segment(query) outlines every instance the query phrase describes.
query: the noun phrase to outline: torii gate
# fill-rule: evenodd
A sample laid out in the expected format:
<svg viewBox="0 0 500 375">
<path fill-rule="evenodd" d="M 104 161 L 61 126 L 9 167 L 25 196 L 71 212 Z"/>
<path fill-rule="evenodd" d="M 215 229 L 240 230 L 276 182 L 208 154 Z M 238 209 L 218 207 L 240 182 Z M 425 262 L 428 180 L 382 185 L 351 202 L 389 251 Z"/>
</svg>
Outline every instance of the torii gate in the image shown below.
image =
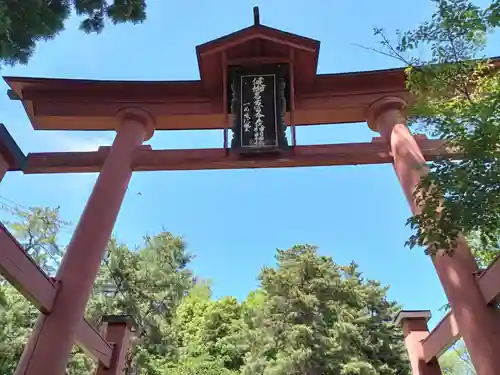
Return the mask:
<svg viewBox="0 0 500 375">
<path fill-rule="evenodd" d="M 41 313 L 15 375 L 63 375 L 74 341 L 100 362 L 99 375 L 121 374 L 131 324 L 124 318 L 109 317 L 107 341 L 82 318 L 109 238 L 133 171 L 267 168 L 392 163 L 412 212 L 418 212 L 413 200 L 413 192 L 424 172 L 417 167 L 437 157 L 460 157 L 439 140 L 429 140 L 424 135 L 412 136 L 405 124 L 405 109 L 410 98 L 405 88 L 405 70 L 397 69 L 338 74 L 316 74 L 320 42 L 261 25 L 256 8 L 253 26 L 196 47 L 201 79 L 196 81 L 168 82 L 131 82 L 5 77 L 11 99 L 22 101 L 34 130 L 117 130 L 117 135 L 111 147 L 102 147 L 94 152 L 31 153 L 24 156 L 3 126 L 0 130 L 0 177 L 7 171 L 22 171 L 27 174 L 50 173 L 100 172 L 98 178 L 55 278 L 50 279 L 34 265 L 4 227 L 0 227 L 0 272 L 40 309 Z M 436 358 L 462 335 L 479 375 L 498 375 L 500 368 L 500 321 L 498 312 L 489 305 L 500 296 L 500 260 L 496 261 L 488 270 L 480 272 L 466 242 L 461 240 L 453 256 L 434 256 L 432 260 L 452 310 L 430 334 L 427 329 L 428 311 L 402 311 L 395 322 L 402 325 L 414 375 L 441 375 Z M 381 135 L 367 143 L 336 144 L 305 146 L 296 146 L 295 126 L 363 122 Z M 224 147 L 215 149 L 155 150 L 143 145 L 157 130 L 223 129 Z M 291 145 L 285 135 L 285 126 L 291 126 Z M 230 143 L 228 129 L 233 129 L 234 136 Z"/>
</svg>

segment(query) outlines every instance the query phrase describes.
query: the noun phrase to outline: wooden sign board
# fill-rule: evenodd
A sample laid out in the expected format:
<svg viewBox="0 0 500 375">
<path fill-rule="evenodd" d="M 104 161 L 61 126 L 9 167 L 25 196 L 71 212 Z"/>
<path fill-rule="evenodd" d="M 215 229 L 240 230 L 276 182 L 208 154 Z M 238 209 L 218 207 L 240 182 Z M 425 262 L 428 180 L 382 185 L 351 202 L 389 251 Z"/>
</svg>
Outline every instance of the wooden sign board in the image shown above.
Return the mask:
<svg viewBox="0 0 500 375">
<path fill-rule="evenodd" d="M 241 153 L 268 152 L 284 150 L 288 148 L 285 132 L 287 126 L 284 122 L 286 107 L 286 100 L 285 96 L 286 82 L 284 70 L 277 66 L 264 69 L 245 70 L 238 69 L 233 72 L 232 83 L 232 97 L 231 108 L 234 120 L 233 129 L 234 136 L 230 147 L 237 150 Z"/>
</svg>

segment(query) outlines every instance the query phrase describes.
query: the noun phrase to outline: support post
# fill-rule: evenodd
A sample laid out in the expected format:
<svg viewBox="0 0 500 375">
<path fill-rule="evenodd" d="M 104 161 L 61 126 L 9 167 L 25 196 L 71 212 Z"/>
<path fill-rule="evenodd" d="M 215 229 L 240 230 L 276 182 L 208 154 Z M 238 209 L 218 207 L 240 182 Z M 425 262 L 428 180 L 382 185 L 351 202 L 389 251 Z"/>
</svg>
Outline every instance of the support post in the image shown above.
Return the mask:
<svg viewBox="0 0 500 375">
<path fill-rule="evenodd" d="M 51 311 L 47 316 L 40 315 L 39 320 L 43 320 L 43 324 L 37 324 L 38 329 L 34 331 L 25 350 L 33 348 L 30 355 L 23 355 L 15 375 L 63 375 L 75 340 L 78 327 L 81 322 L 100 264 L 129 183 L 132 173 L 131 165 L 134 152 L 152 133 L 153 121 L 148 114 L 137 110 L 119 113 L 120 123 L 118 132 L 70 242 L 56 276 L 60 286 Z"/>
<path fill-rule="evenodd" d="M 476 274 L 478 270 L 477 265 L 465 239 L 461 236 L 452 255 L 446 255 L 440 252 L 432 258 L 437 273 L 445 292 L 478 375 L 497 375 L 500 370 L 500 322 L 497 314 L 484 298 L 477 282 Z M 398 97 L 385 97 L 372 104 L 369 111 L 369 125 L 371 129 L 379 132 L 388 145 L 393 157 L 393 166 L 413 214 L 418 214 L 420 209 L 414 201 L 414 193 L 422 177 L 427 171 L 425 160 L 419 147 L 407 126 L 403 110 L 406 105 L 405 101 Z"/>
<path fill-rule="evenodd" d="M 5 158 L 1 153 L 0 156 L 0 183 L 3 179 L 3 178 L 8 170 L 9 170 L 9 164 Z"/>
<path fill-rule="evenodd" d="M 425 361 L 422 342 L 429 334 L 427 323 L 431 316 L 430 311 L 400 311 L 395 319 L 395 325 L 400 326 L 403 331 L 405 343 L 409 358 L 413 375 L 443 375 L 436 357 L 435 357 L 428 363 Z"/>
<path fill-rule="evenodd" d="M 21 170 L 25 167 L 26 160 L 25 156 L 7 129 L 4 124 L 0 124 L 0 183 L 8 170 L 14 170 L 16 171 Z"/>
<path fill-rule="evenodd" d="M 101 364 L 99 364 L 96 375 L 121 375 L 125 374 L 125 368 L 128 351 L 130 347 L 132 336 L 132 331 L 135 325 L 133 319 L 129 316 L 108 315 L 103 317 L 102 322 L 106 324 L 106 341 L 107 341 L 113 344 L 113 353 L 111 363 L 111 365 L 107 368 Z"/>
<path fill-rule="evenodd" d="M 290 87 L 290 123 L 291 131 L 292 149 L 294 153 L 297 145 L 296 137 L 295 110 L 295 78 L 294 73 L 295 71 L 294 66 L 295 56 L 295 52 L 294 48 L 289 48 L 289 55 L 290 61 L 289 65 Z M 286 112 L 286 107 L 285 110 Z"/>
</svg>

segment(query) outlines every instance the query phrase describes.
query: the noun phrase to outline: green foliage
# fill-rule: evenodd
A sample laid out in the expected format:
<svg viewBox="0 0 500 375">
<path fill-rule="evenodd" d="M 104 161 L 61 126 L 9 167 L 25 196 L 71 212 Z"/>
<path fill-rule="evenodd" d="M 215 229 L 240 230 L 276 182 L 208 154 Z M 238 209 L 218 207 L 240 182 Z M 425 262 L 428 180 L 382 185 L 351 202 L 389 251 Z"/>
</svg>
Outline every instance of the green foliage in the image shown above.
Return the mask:
<svg viewBox="0 0 500 375">
<path fill-rule="evenodd" d="M 459 160 L 438 160 L 429 164 L 429 175 L 421 181 L 422 212 L 408 220 L 414 230 L 414 234 L 408 242 L 410 246 L 425 246 L 431 254 L 440 249 L 452 249 L 459 233 L 479 235 L 483 245 L 496 246 L 500 227 L 500 164 L 499 160 L 500 144 L 500 73 L 482 53 L 487 41 L 487 35 L 500 24 L 500 1 L 494 0 L 485 9 L 468 0 L 432 0 L 436 5 L 436 10 L 431 19 L 413 30 L 399 33 L 399 43 L 394 47 L 380 30 L 376 30 L 389 54 L 407 64 L 407 85 L 415 100 L 410 113 L 410 125 L 419 127 L 432 136 L 445 139 L 449 145 L 464 156 Z M 427 59 L 408 57 L 414 54 L 424 48 Z"/>
<path fill-rule="evenodd" d="M 234 297 L 225 297 L 215 301 L 211 299 L 208 285 L 202 284 L 196 286 L 182 302 L 177 311 L 176 326 L 182 358 L 199 357 L 208 356 L 215 359 L 229 370 L 237 370 L 241 367 L 246 349 L 243 339 L 246 328 L 242 314 L 242 307 Z"/>
<path fill-rule="evenodd" d="M 58 244 L 58 234 L 62 227 L 68 224 L 68 223 L 60 219 L 59 208 L 41 207 L 37 207 L 26 210 L 22 210 L 18 208 L 14 208 L 8 209 L 10 214 L 17 218 L 16 222 L 6 223 L 14 237 L 18 240 L 25 250 L 48 274 L 53 275 L 62 257 L 62 250 Z"/>
<path fill-rule="evenodd" d="M 387 288 L 374 281 L 363 279 L 356 265 L 339 266 L 331 258 L 318 255 L 315 247 L 305 245 L 277 251 L 277 267 L 263 269 L 260 276 L 261 288 L 252 291 L 242 303 L 233 297 L 213 298 L 209 284 L 194 278 L 188 267 L 192 257 L 186 253 L 184 241 L 167 232 L 162 232 L 155 236 L 145 238 L 143 245 L 132 251 L 115 239 L 110 241 L 86 313 L 87 319 L 98 326 L 104 314 L 130 314 L 138 324 L 132 349 L 128 356 L 126 374 L 159 375 L 277 375 L 281 374 L 368 375 L 409 375 L 400 332 L 390 323 L 398 305 L 385 299 Z M 3 282 L 0 286 L 0 374 L 12 375 L 38 313 L 13 287 Z M 18 212 L 10 226 L 25 244 L 46 242 L 57 248 L 55 240 L 61 223 L 58 210 L 44 208 Z M 66 372 L 71 375 L 92 374 L 96 365 L 76 347 Z M 46 261 L 44 251 L 51 251 L 49 247 L 40 247 L 37 259 L 46 271 L 58 265 Z"/>
<path fill-rule="evenodd" d="M 28 254 L 49 274 L 53 273 L 59 262 L 62 253 L 60 248 L 57 244 L 59 230 L 64 223 L 59 217 L 59 210 L 47 207 L 33 208 L 26 211 L 16 208 L 3 208 L 16 219 L 10 223 L 5 223 L 14 235 L 23 246 Z M 38 314 L 38 312 L 14 287 L 9 284 L 0 276 L 0 320 L 1 324 L 0 329 L 0 374 L 13 374 L 15 367 Z"/>
<path fill-rule="evenodd" d="M 374 281 L 363 279 L 356 264 L 341 266 L 335 264 L 331 258 L 318 255 L 315 247 L 306 245 L 277 251 L 278 268 L 264 268 L 260 276 L 262 287 L 266 300 L 262 310 L 257 312 L 255 328 L 249 334 L 250 349 L 241 374 L 246 375 L 325 374 L 360 375 L 405 374 L 409 371 L 404 357 L 400 332 L 393 327 L 392 319 L 398 305 L 385 299 L 386 289 Z"/>
<path fill-rule="evenodd" d="M 186 267 L 192 257 L 186 253 L 183 241 L 167 232 L 163 232 L 153 237 L 146 237 L 143 246 L 133 251 L 113 239 L 110 242 L 94 287 L 93 294 L 87 306 L 87 318 L 98 326 L 103 315 L 110 314 L 122 314 L 131 315 L 137 323 L 136 341 L 127 364 L 130 371 L 139 367 L 144 375 L 157 374 L 160 366 L 167 362 L 176 358 L 175 336 L 171 326 L 177 305 L 193 284 L 192 274 Z M 59 229 L 67 223 L 60 219 L 58 209 L 42 208 L 34 208 L 27 211 L 17 209 L 10 212 L 16 218 L 8 225 L 11 231 L 45 272 L 49 273 L 58 265 L 62 251 L 56 243 Z M 0 330 L 0 374 L 12 374 L 38 313 L 13 287 L 3 281 L 0 285 L 0 316 L 2 323 Z M 68 368 L 68 374 L 80 375 L 92 373 L 95 364 L 76 347 Z"/>
<path fill-rule="evenodd" d="M 27 63 L 34 52 L 38 41 L 52 39 L 64 29 L 64 24 L 73 11 L 83 18 L 79 28 L 88 33 L 103 31 L 106 19 L 115 24 L 126 22 L 138 23 L 144 21 L 146 17 L 146 0 L 116 0 L 112 1 L 100 0 L 23 0 L 21 1 L 0 1 L 0 64 L 8 64 Z"/>
<path fill-rule="evenodd" d="M 474 369 L 467 350 L 463 342 L 464 341 L 460 341 L 452 347 L 439 358 L 439 362 L 443 375 L 477 375 Z"/>
<path fill-rule="evenodd" d="M 101 316 L 108 314 L 122 314 L 132 316 L 137 325 L 135 348 L 130 356 L 128 366 L 132 368 L 140 368 L 147 373 L 153 374 L 157 365 L 176 357 L 175 336 L 171 326 L 177 305 L 193 284 L 192 274 L 186 267 L 191 258 L 185 251 L 185 244 L 181 239 L 165 231 L 152 237 L 145 237 L 144 245 L 132 252 L 124 245 L 119 243 L 114 239 L 110 241 L 106 255 L 103 260 L 100 273 L 94 287 L 94 293 L 87 307 L 87 315 L 92 322 L 99 324 Z"/>
<path fill-rule="evenodd" d="M 179 362 L 165 368 L 164 373 L 166 375 L 237 375 L 238 373 L 225 368 L 222 360 L 215 360 L 210 357 L 187 357 Z"/>
<path fill-rule="evenodd" d="M 22 353 L 24 345 L 30 333 L 37 316 L 38 312 L 29 302 L 10 285 L 3 281 L 0 284 L 0 322 L 2 322 L 0 329 L 0 374 L 10 375 L 14 373 L 15 367 Z"/>
<path fill-rule="evenodd" d="M 468 237 L 469 244 L 479 266 L 479 268 L 484 269 L 488 268 L 500 255 L 500 249 L 497 241 L 492 242 L 484 244 L 481 238 L 480 232 L 472 232 Z M 497 238 L 500 238 L 498 235 Z"/>
</svg>

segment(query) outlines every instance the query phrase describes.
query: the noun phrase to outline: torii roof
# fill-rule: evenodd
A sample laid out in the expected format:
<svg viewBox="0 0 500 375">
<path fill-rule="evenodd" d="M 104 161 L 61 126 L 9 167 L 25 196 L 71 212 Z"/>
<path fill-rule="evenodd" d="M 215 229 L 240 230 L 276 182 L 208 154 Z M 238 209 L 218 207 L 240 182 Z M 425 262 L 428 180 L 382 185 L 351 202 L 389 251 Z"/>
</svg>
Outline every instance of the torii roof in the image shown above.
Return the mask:
<svg viewBox="0 0 500 375">
<path fill-rule="evenodd" d="M 294 125 L 307 125 L 365 121 L 367 107 L 381 95 L 406 96 L 404 69 L 335 74 L 316 74 L 320 45 L 319 41 L 261 25 L 258 19 L 258 9 L 254 9 L 254 25 L 195 47 L 196 49 L 201 79 L 188 81 L 116 81 L 19 77 L 3 77 L 11 89 L 9 97 L 22 101 L 34 129 L 55 130 L 114 130 L 117 125 L 117 113 L 126 107 L 142 108 L 154 116 L 157 130 L 221 129 L 228 127 L 228 111 L 224 91 L 228 76 L 224 74 L 228 68 L 241 65 L 286 64 L 293 66 L 294 90 Z"/>
<path fill-rule="evenodd" d="M 320 45 L 320 41 L 286 32 L 256 23 L 251 26 L 203 44 L 196 47 L 201 80 L 210 92 L 217 91 L 216 86 L 222 82 L 222 71 L 223 57 L 227 60 L 228 65 L 238 65 L 238 61 L 248 61 L 256 57 L 261 61 L 266 59 L 272 62 L 289 62 L 293 55 L 295 78 L 295 90 L 300 91 L 313 83 L 316 75 Z"/>
</svg>

